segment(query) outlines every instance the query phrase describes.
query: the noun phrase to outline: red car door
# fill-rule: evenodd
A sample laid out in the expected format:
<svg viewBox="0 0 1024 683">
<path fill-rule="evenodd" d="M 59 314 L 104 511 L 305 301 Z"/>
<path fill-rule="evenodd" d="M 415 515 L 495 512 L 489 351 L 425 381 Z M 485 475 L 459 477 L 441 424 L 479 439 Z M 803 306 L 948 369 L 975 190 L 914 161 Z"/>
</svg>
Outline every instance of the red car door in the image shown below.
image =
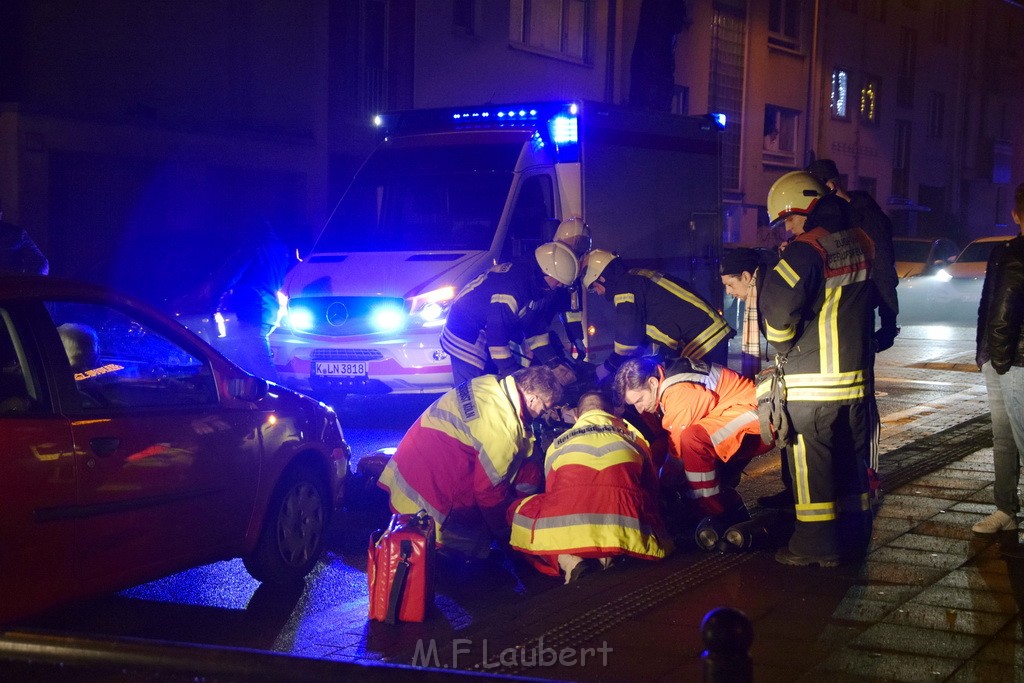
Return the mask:
<svg viewBox="0 0 1024 683">
<path fill-rule="evenodd" d="M 56 356 L 51 363 L 63 410 L 69 417 L 79 483 L 78 510 L 81 577 L 95 589 L 134 583 L 196 564 L 237 554 L 252 515 L 261 462 L 257 410 L 225 408 L 218 395 L 216 375 L 211 361 L 185 332 L 143 319 L 133 312 L 102 304 L 64 301 L 48 303 L 62 346 L 50 344 Z"/>
</svg>

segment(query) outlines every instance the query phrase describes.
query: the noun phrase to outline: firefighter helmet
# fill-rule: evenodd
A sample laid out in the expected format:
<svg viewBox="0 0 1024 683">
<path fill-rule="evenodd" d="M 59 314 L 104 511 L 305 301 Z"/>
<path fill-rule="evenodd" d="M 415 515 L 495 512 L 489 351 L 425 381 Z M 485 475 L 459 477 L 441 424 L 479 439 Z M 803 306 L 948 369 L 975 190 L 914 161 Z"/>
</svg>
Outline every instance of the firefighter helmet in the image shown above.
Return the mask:
<svg viewBox="0 0 1024 683">
<path fill-rule="evenodd" d="M 602 274 L 609 263 L 618 257 L 611 252 L 601 249 L 593 249 L 587 253 L 584 259 L 584 268 L 582 278 L 582 283 L 584 288 L 589 288 Z"/>
<path fill-rule="evenodd" d="M 574 282 L 579 274 L 579 263 L 576 256 L 569 247 L 560 242 L 548 242 L 538 247 L 535 251 L 535 258 L 543 273 L 553 278 L 563 285 L 568 286 Z"/>
<path fill-rule="evenodd" d="M 793 214 L 808 215 L 819 199 L 828 194 L 828 190 L 810 173 L 803 171 L 794 171 L 785 174 L 775 181 L 768 194 L 767 205 L 770 221 L 773 225 Z"/>
<path fill-rule="evenodd" d="M 554 241 L 560 242 L 568 246 L 578 258 L 581 257 L 591 249 L 591 236 L 589 228 L 580 217 L 571 217 L 561 222 L 554 236 Z"/>
</svg>

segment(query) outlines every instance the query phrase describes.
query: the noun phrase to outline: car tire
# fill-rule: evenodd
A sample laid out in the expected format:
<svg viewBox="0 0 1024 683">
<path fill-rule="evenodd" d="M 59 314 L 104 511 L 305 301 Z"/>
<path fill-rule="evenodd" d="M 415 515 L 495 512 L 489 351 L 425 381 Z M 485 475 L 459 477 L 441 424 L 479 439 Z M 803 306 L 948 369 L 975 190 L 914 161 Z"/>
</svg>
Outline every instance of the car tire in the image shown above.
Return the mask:
<svg viewBox="0 0 1024 683">
<path fill-rule="evenodd" d="M 264 520 L 259 540 L 253 553 L 243 559 L 245 567 L 252 577 L 264 583 L 286 585 L 302 581 L 315 565 L 323 550 L 330 513 L 327 490 L 322 479 L 314 469 L 308 466 L 295 466 L 286 471 L 274 492 Z"/>
</svg>

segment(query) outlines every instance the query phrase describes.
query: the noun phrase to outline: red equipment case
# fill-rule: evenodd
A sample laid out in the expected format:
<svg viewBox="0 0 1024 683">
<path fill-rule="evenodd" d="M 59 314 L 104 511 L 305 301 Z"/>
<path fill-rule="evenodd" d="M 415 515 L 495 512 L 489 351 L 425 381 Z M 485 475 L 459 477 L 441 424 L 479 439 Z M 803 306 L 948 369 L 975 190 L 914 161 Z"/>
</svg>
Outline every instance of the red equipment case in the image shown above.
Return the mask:
<svg viewBox="0 0 1024 683">
<path fill-rule="evenodd" d="M 367 573 L 369 586 L 369 619 L 393 624 L 398 621 L 419 622 L 424 620 L 428 607 L 433 604 L 434 595 L 433 572 L 436 543 L 435 521 L 422 510 L 416 514 L 394 514 L 387 529 L 374 531 L 369 540 Z"/>
</svg>

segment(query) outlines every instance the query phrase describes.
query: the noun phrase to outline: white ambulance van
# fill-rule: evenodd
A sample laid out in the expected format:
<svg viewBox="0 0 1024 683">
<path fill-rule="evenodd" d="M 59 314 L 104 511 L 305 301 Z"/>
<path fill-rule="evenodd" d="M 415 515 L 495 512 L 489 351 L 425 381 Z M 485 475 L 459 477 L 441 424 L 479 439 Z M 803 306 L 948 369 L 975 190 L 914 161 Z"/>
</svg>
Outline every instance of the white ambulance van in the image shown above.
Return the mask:
<svg viewBox="0 0 1024 683">
<path fill-rule="evenodd" d="M 309 393 L 437 393 L 451 388 L 451 364 L 438 342 L 447 311 L 459 288 L 495 264 L 532 255 L 537 246 L 551 239 L 561 220 L 581 216 L 591 230 L 594 246 L 618 252 L 630 264 L 658 269 L 686 279 L 710 301 L 720 306 L 722 298 L 717 266 L 721 245 L 719 161 L 720 157 L 719 124 L 711 117 L 692 118 L 636 111 L 590 101 L 404 111 L 377 117 L 384 139 L 359 170 L 308 255 L 288 274 L 283 291 L 287 302 L 281 325 L 269 338 L 282 382 Z M 589 358 L 600 361 L 611 349 L 610 305 L 591 294 L 584 305 Z"/>
</svg>

